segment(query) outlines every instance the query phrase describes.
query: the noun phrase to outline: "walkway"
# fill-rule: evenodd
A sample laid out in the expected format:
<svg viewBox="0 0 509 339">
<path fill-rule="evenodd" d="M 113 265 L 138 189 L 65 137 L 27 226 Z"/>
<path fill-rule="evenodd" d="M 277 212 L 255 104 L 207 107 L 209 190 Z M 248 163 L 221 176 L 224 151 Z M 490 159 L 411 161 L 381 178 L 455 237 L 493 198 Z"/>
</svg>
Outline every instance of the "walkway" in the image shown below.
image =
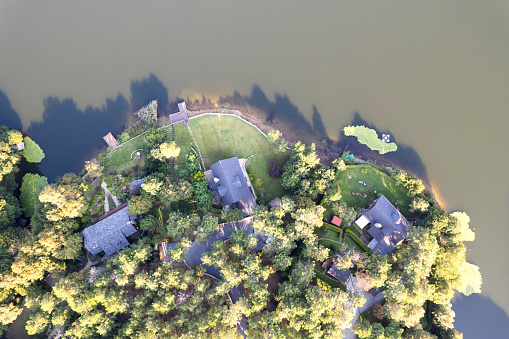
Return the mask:
<svg viewBox="0 0 509 339">
<path fill-rule="evenodd" d="M 107 183 L 106 183 L 103 178 L 101 185 L 105 192 L 104 210 L 105 214 L 107 211 L 108 213 L 110 209 L 108 201 L 108 196 L 111 196 L 115 204 L 115 206 L 119 206 L 120 204 L 116 196 L 112 195 L 113 194 L 109 191 Z"/>
<path fill-rule="evenodd" d="M 189 125 L 186 125 L 195 144 L 197 148 L 203 168 L 203 171 L 205 171 L 205 167 L 203 159 L 198 145 L 195 139 L 191 129 Z M 192 148 L 192 145 L 191 146 Z"/>
</svg>

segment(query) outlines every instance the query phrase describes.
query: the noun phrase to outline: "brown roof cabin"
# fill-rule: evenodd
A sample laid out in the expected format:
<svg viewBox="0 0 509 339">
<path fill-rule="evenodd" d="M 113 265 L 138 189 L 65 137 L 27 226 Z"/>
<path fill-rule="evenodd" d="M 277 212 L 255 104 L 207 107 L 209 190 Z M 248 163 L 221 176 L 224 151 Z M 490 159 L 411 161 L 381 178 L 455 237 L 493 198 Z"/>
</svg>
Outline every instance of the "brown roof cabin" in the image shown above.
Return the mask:
<svg viewBox="0 0 509 339">
<path fill-rule="evenodd" d="M 119 146 L 119 144 L 118 142 L 112 134 L 110 131 L 106 136 L 103 137 L 103 138 L 108 145 L 109 146 L 113 149 L 114 149 Z"/>
</svg>

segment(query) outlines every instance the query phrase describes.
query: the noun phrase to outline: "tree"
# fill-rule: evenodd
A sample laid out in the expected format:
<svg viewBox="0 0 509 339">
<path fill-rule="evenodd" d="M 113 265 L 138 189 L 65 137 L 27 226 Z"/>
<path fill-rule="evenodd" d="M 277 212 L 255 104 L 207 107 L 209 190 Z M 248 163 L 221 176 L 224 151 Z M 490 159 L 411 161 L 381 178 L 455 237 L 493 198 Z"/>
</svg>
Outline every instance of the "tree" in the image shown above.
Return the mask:
<svg viewBox="0 0 509 339">
<path fill-rule="evenodd" d="M 478 266 L 472 264 L 464 261 L 460 267 L 459 278 L 456 285 L 457 290 L 467 296 L 468 296 L 474 293 L 481 293 L 482 278 Z"/>
<path fill-rule="evenodd" d="M 281 153 L 286 151 L 287 144 L 285 140 L 281 138 L 282 134 L 279 130 L 272 130 L 267 133 L 267 134 L 269 141 L 273 142 L 274 144 L 273 151 L 277 153 Z"/>
<path fill-rule="evenodd" d="M 243 214 L 242 211 L 236 208 L 234 208 L 227 212 L 223 211 L 222 211 L 221 215 L 221 219 L 225 220 L 227 222 L 236 222 L 242 219 L 243 218 Z"/>
<path fill-rule="evenodd" d="M 129 214 L 135 215 L 139 215 L 147 213 L 152 208 L 154 200 L 151 196 L 141 195 L 139 196 L 135 196 L 130 199 L 128 203 L 128 206 Z"/>
<path fill-rule="evenodd" d="M 161 161 L 172 158 L 177 157 L 180 153 L 180 149 L 173 140 L 170 142 L 165 142 L 161 144 L 157 147 L 151 150 L 151 154 L 154 158 L 159 160 Z"/>
<path fill-rule="evenodd" d="M 180 182 L 170 183 L 164 184 L 161 188 L 158 194 L 164 204 L 171 204 L 172 202 L 190 199 L 193 195 L 194 189 L 193 185 L 187 181 L 183 180 L 178 181 Z"/>
<path fill-rule="evenodd" d="M 332 210 L 335 215 L 337 215 L 343 219 L 350 221 L 355 219 L 357 215 L 357 211 L 352 207 L 348 206 L 345 202 L 335 202 L 333 203 L 332 204 Z"/>
<path fill-rule="evenodd" d="M 271 166 L 271 167 L 268 171 L 269 176 L 274 177 L 280 177 L 282 173 L 282 171 L 281 166 L 275 165 L 275 164 Z"/>
<path fill-rule="evenodd" d="M 199 155 L 197 153 L 190 151 L 186 156 L 186 167 L 190 173 L 195 173 L 201 171 L 201 167 Z"/>
<path fill-rule="evenodd" d="M 144 139 L 145 141 L 149 147 L 153 147 L 162 143 L 163 143 L 166 138 L 166 132 L 162 129 L 150 128 L 144 135 Z"/>
<path fill-rule="evenodd" d="M 158 194 L 161 189 L 163 185 L 163 179 L 161 176 L 157 175 L 152 175 L 145 178 L 141 186 L 141 188 L 151 195 L 158 195 Z"/>
<path fill-rule="evenodd" d="M 26 173 L 22 180 L 21 192 L 20 197 L 20 201 L 22 205 L 24 214 L 27 218 L 31 218 L 33 215 L 36 201 L 39 195 L 42 191 L 48 184 L 48 181 L 46 177 L 36 174 Z"/>
<path fill-rule="evenodd" d="M 101 164 L 95 161 L 85 161 L 85 169 L 92 178 L 101 176 L 104 169 L 104 166 L 101 166 Z"/>
<path fill-rule="evenodd" d="M 157 119 L 157 112 L 158 104 L 157 100 L 153 100 L 147 105 L 143 107 L 133 114 L 139 117 L 143 122 L 147 123 L 151 123 L 156 121 Z"/>
<path fill-rule="evenodd" d="M 338 158 L 340 159 L 335 159 L 332 164 L 333 164 L 333 166 L 336 170 L 337 171 L 342 171 L 346 170 L 346 166 L 344 160 L 345 159 Z"/>
<path fill-rule="evenodd" d="M 210 236 L 219 226 L 219 219 L 216 217 L 209 215 L 205 215 L 202 220 L 202 221 L 200 225 L 196 231 L 196 239 L 199 243 L 203 243 L 207 242 Z"/>
<path fill-rule="evenodd" d="M 425 200 L 419 197 L 417 197 L 413 199 L 410 205 L 410 210 L 412 213 L 416 211 L 423 212 L 427 210 L 429 206 L 429 203 Z"/>
<path fill-rule="evenodd" d="M 201 181 L 193 181 L 194 192 L 196 201 L 198 208 L 202 211 L 207 211 L 210 207 L 212 203 L 213 199 L 213 195 L 211 191 L 209 190 L 207 182 L 205 180 Z"/>
<path fill-rule="evenodd" d="M 9 144 L 3 141 L 0 141 L 0 181 L 7 175 L 18 170 L 17 166 L 16 166 L 19 161 L 19 155 L 12 150 Z"/>
<path fill-rule="evenodd" d="M 381 155 L 389 152 L 393 152 L 397 150 L 397 146 L 394 142 L 387 143 L 378 138 L 376 131 L 362 125 L 357 126 L 347 126 L 343 129 L 345 136 L 355 136 L 359 143 L 365 144 L 367 146 L 372 150 L 378 151 Z"/>
<path fill-rule="evenodd" d="M 18 200 L 2 186 L 0 186 L 0 226 L 5 227 L 9 226 L 14 223 L 15 218 L 19 217 L 21 213 L 21 208 L 20 208 Z"/>
<path fill-rule="evenodd" d="M 82 183 L 80 179 L 73 173 L 68 173 L 56 181 L 57 183 L 46 186 L 39 195 L 39 200 L 43 203 L 46 210 L 46 218 L 50 221 L 57 221 L 66 218 L 72 218 L 81 217 L 88 207 L 88 194 L 89 186 Z"/>
<path fill-rule="evenodd" d="M 45 156 L 44 152 L 43 151 L 39 146 L 38 144 L 33 141 L 30 137 L 26 136 L 23 140 L 25 145 L 25 147 L 23 151 L 23 154 L 27 161 L 33 163 L 39 163 Z"/>
<path fill-rule="evenodd" d="M 158 222 L 157 218 L 153 215 L 152 214 L 148 214 L 141 220 L 139 224 L 141 230 L 145 230 L 150 232 L 154 232 L 157 224 Z"/>
<path fill-rule="evenodd" d="M 475 234 L 469 227 L 470 217 L 466 213 L 462 212 L 455 212 L 450 214 L 449 222 L 449 226 L 448 228 L 450 232 L 454 234 L 453 239 L 455 242 L 472 241 L 475 239 Z"/>
</svg>

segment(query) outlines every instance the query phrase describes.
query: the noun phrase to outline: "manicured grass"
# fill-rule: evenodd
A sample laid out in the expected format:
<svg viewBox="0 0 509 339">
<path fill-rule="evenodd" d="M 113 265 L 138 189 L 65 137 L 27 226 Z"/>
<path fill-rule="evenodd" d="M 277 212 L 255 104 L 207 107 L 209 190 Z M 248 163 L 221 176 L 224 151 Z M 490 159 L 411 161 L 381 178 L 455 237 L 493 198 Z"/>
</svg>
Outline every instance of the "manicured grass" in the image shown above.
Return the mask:
<svg viewBox="0 0 509 339">
<path fill-rule="evenodd" d="M 247 162 L 246 169 L 254 178 L 252 183 L 258 196 L 264 193 L 271 199 L 285 195 L 285 191 L 280 184 L 280 178 L 272 178 L 267 173 L 269 166 L 267 160 L 274 159 L 276 164 L 282 166 L 289 159 L 289 152 L 282 154 L 275 154 L 272 150 L 272 144 L 254 127 L 233 115 L 203 115 L 190 120 L 190 127 L 202 154 L 206 168 L 209 169 L 211 165 L 219 160 L 236 156 L 240 159 L 254 155 Z M 178 123 L 175 127 L 175 140 L 181 149 L 181 154 L 177 162 L 179 164 L 185 163 L 185 155 L 191 150 L 189 145 L 193 140 L 186 126 Z M 257 184 L 257 179 L 261 180 L 261 186 Z"/>
<path fill-rule="evenodd" d="M 115 169 L 118 173 L 130 169 L 135 166 L 144 167 L 144 159 L 149 153 L 148 147 L 144 140 L 144 135 L 140 135 L 123 144 L 108 154 L 109 160 L 104 172 L 107 174 Z M 167 133 L 167 141 L 173 141 L 173 126 L 168 126 L 163 128 Z M 142 155 L 142 159 L 138 159 L 134 153 L 131 160 L 131 155 L 135 150 L 139 150 Z"/>
<path fill-rule="evenodd" d="M 343 241 L 349 248 L 357 251 L 361 253 L 364 252 L 366 252 L 347 234 L 345 234 Z"/>
<path fill-rule="evenodd" d="M 363 164 L 357 165 L 347 165 L 346 170 L 338 172 L 335 180 L 335 184 L 339 185 L 342 192 L 342 200 L 350 206 L 360 208 L 366 208 L 370 202 L 377 198 L 377 194 L 383 194 L 395 207 L 399 207 L 401 212 L 405 217 L 409 217 L 408 207 L 411 201 L 407 194 L 407 190 L 402 186 L 397 186 L 395 180 L 385 173 L 370 165 Z M 351 192 L 358 193 L 364 193 L 368 196 L 365 198 L 360 195 L 352 195 Z M 330 206 L 323 206 L 330 212 L 327 213 L 331 215 Z M 367 184 L 365 185 L 358 183 L 359 180 Z M 396 204 L 397 199 L 400 203 Z M 371 189 L 373 194 L 369 193 Z"/>
<path fill-rule="evenodd" d="M 147 152 L 146 146 L 142 136 L 138 136 L 127 143 L 120 146 L 110 152 L 108 156 L 109 160 L 105 168 L 105 173 L 107 174 L 115 169 L 119 173 L 125 170 L 127 170 L 137 165 L 141 168 L 144 164 L 143 157 L 146 157 L 148 153 Z M 141 149 L 142 159 L 137 159 L 135 155 L 133 155 L 133 159 L 131 159 L 131 153 L 137 149 Z"/>
<path fill-rule="evenodd" d="M 110 210 L 114 209 L 116 206 L 111 196 L 109 194 L 108 197 L 108 203 Z"/>
</svg>

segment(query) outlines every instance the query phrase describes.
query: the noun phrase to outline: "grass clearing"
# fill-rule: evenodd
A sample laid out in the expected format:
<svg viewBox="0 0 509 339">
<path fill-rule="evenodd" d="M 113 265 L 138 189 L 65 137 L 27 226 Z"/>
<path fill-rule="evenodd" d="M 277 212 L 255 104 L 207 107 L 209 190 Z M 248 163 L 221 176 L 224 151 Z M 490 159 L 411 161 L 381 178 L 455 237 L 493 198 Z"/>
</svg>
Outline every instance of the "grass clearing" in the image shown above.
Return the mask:
<svg viewBox="0 0 509 339">
<path fill-rule="evenodd" d="M 108 201 L 108 203 L 110 210 L 114 209 L 116 206 L 111 195 L 108 195 L 107 199 Z"/>
<path fill-rule="evenodd" d="M 246 169 L 254 178 L 253 185 L 258 197 L 263 193 L 270 199 L 283 196 L 286 192 L 280 184 L 280 178 L 272 178 L 267 173 L 269 166 L 267 161 L 274 158 L 274 164 L 282 166 L 289 159 L 289 151 L 282 154 L 273 153 L 271 142 L 254 127 L 233 115 L 203 115 L 190 120 L 190 127 L 202 154 L 206 168 L 219 160 L 236 156 L 240 158 L 247 158 L 252 155 L 254 156 L 247 161 Z M 178 123 L 175 127 L 175 140 L 181 149 L 181 154 L 176 162 L 181 165 L 185 163 L 185 156 L 190 150 L 190 144 L 194 142 L 186 126 Z"/>
<path fill-rule="evenodd" d="M 410 216 L 408 209 L 411 199 L 407 194 L 407 190 L 402 186 L 397 186 L 395 180 L 385 173 L 378 169 L 368 164 L 360 164 L 356 165 L 347 165 L 345 171 L 341 171 L 337 173 L 334 184 L 338 185 L 342 193 L 342 199 L 347 205 L 361 209 L 366 207 L 376 198 L 378 194 L 383 194 L 395 207 L 399 207 L 402 214 L 406 217 Z M 330 206 L 325 205 L 326 211 L 325 216 L 330 218 L 332 214 Z M 360 195 L 352 195 L 352 192 L 362 194 L 366 194 L 366 198 Z M 358 183 L 360 181 L 367 184 Z M 397 200 L 401 201 L 398 205 Z"/>
<path fill-rule="evenodd" d="M 130 141 L 118 147 L 112 151 L 108 155 L 109 160 L 105 168 L 105 173 L 107 174 L 114 170 L 120 173 L 125 170 L 127 170 L 135 166 L 139 166 L 140 167 L 144 166 L 144 162 L 143 157 L 147 157 L 148 151 L 142 135 L 134 138 Z M 142 154 L 142 159 L 138 159 L 134 154 L 131 160 L 131 153 L 138 149 L 143 149 L 139 152 Z"/>
</svg>

